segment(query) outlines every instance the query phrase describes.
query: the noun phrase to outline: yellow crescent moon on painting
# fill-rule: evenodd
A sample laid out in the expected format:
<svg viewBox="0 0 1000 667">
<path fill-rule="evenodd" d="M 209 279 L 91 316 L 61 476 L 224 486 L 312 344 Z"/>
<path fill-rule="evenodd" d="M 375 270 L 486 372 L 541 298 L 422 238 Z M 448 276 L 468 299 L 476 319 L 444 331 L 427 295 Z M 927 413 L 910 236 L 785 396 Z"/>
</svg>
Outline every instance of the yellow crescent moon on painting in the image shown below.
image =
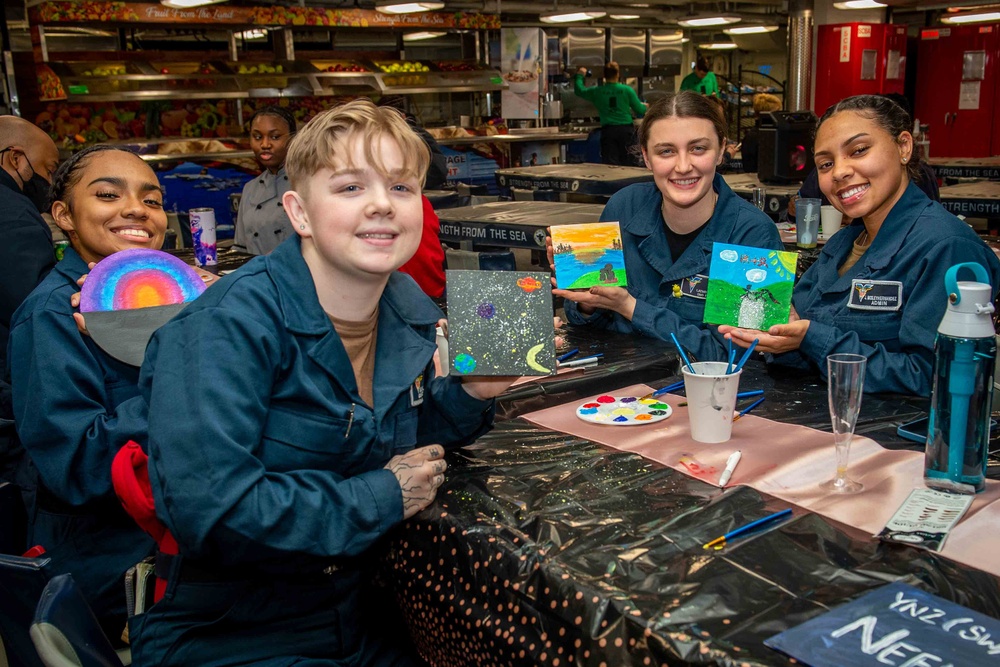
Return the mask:
<svg viewBox="0 0 1000 667">
<path fill-rule="evenodd" d="M 546 368 L 537 362 L 536 358 L 538 353 L 541 352 L 545 345 L 545 343 L 540 343 L 530 348 L 527 353 L 526 358 L 527 364 L 533 369 L 547 374 L 551 372 L 550 369 Z"/>
</svg>

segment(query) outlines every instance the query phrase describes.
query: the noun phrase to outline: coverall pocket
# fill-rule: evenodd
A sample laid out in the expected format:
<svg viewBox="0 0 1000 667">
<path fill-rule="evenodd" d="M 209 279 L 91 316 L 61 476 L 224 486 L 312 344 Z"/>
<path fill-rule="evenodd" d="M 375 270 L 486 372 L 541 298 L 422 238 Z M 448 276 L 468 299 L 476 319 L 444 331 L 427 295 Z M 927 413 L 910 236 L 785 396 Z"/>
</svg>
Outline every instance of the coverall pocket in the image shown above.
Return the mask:
<svg viewBox="0 0 1000 667">
<path fill-rule="evenodd" d="M 885 342 L 898 340 L 901 324 L 901 315 L 897 312 L 878 312 L 868 311 L 854 313 L 838 318 L 837 323 L 840 328 L 856 332 L 862 340 L 873 342 Z"/>
<path fill-rule="evenodd" d="M 271 407 L 263 432 L 262 447 L 259 457 L 268 470 L 279 472 L 307 469 L 323 469 L 344 471 L 366 455 L 365 448 L 361 446 L 364 440 L 362 421 L 343 419 Z"/>
</svg>

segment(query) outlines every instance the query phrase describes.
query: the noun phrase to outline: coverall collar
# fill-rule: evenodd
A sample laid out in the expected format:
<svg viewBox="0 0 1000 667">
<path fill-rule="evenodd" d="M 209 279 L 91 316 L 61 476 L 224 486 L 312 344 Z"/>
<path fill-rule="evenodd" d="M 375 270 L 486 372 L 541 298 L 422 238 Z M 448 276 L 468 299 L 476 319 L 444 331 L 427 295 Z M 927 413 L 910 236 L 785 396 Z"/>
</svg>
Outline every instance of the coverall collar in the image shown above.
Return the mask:
<svg viewBox="0 0 1000 667">
<path fill-rule="evenodd" d="M 286 327 L 295 333 L 321 335 L 330 331 L 332 326 L 328 316 L 320 304 L 313 285 L 312 276 L 301 253 L 301 239 L 297 235 L 282 244 L 265 258 L 267 269 L 281 296 L 281 307 Z M 406 324 L 416 326 L 434 324 L 441 316 L 440 310 L 422 293 L 409 277 L 393 272 L 380 299 L 380 311 L 390 307 Z"/>
</svg>

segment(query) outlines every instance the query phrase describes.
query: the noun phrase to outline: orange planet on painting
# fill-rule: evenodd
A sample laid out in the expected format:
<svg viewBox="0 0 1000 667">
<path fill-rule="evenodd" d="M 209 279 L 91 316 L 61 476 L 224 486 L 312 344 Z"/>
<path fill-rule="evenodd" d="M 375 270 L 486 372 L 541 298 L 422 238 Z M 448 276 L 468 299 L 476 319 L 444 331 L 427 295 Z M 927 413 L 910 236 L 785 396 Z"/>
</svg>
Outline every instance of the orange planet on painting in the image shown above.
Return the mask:
<svg viewBox="0 0 1000 667">
<path fill-rule="evenodd" d="M 538 280 L 530 276 L 526 276 L 519 279 L 516 284 L 526 293 L 530 293 L 542 287 L 542 283 Z"/>
</svg>

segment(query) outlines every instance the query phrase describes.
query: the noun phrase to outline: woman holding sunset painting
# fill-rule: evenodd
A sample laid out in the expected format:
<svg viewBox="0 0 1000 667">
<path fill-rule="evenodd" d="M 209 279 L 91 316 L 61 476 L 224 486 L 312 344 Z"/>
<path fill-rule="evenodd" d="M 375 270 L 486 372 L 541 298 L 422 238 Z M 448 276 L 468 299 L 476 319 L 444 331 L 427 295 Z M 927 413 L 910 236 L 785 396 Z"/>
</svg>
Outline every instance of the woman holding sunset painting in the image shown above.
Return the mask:
<svg viewBox="0 0 1000 667">
<path fill-rule="evenodd" d="M 716 172 L 724 154 L 726 124 L 719 107 L 696 93 L 684 92 L 659 99 L 648 108 L 638 133 L 643 161 L 653 174 L 653 183 L 634 184 L 619 191 L 608 201 L 600 221 L 619 221 L 628 283 L 627 287 L 593 287 L 586 291 L 553 290 L 553 295 L 563 297 L 567 318 L 571 324 L 596 326 L 624 333 L 636 332 L 668 341 L 673 332 L 684 347 L 701 360 L 725 360 L 726 343 L 715 327 L 702 323 L 712 243 L 717 242 L 779 250 L 783 248 L 774 223 L 755 207 L 736 196 Z M 553 258 L 550 238 L 547 242 L 550 264 Z"/>
</svg>

